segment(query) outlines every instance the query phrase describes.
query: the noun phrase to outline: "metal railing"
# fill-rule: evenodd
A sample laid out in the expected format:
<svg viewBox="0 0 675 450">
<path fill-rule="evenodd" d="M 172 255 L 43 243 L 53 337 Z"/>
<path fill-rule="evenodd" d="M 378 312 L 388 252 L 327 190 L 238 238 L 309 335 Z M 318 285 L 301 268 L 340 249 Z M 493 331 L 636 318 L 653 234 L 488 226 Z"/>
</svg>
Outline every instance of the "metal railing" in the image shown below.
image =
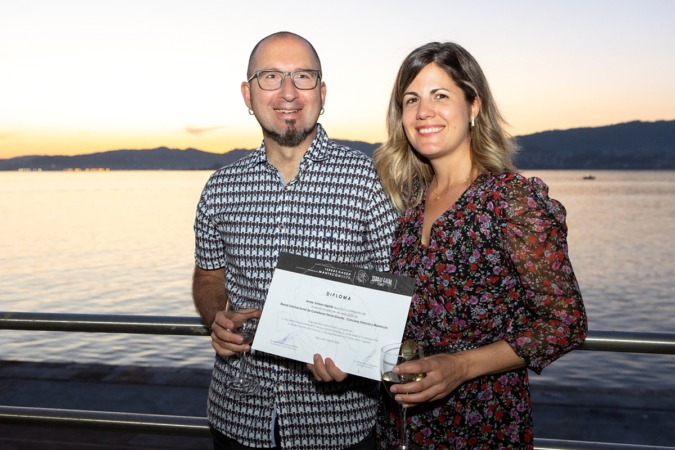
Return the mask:
<svg viewBox="0 0 675 450">
<path fill-rule="evenodd" d="M 206 417 L 199 417 L 143 414 L 6 406 L 0 405 L 0 423 L 10 423 L 43 426 L 71 426 L 146 433 L 167 434 L 208 437 L 210 432 Z M 147 334 L 207 336 L 210 332 L 197 317 L 180 317 L 78 314 L 13 312 L 0 312 L 0 329 L 19 330 Z M 655 333 L 600 331 L 591 330 L 580 350 L 594 351 L 625 352 L 657 354 L 675 354 L 675 333 Z M 535 450 L 617 449 L 634 450 L 645 449 L 675 449 L 671 447 L 561 440 L 535 438 Z"/>
</svg>

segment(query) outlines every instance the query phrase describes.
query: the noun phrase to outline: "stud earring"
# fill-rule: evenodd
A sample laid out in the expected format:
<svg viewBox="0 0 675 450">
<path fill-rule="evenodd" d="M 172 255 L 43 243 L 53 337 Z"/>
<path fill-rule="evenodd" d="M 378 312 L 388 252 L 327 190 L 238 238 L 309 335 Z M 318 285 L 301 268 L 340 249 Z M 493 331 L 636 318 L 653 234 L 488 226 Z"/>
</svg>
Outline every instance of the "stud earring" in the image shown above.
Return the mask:
<svg viewBox="0 0 675 450">
<path fill-rule="evenodd" d="M 475 127 L 475 117 L 472 117 L 471 120 L 471 126 L 472 128 Z"/>
<path fill-rule="evenodd" d="M 250 108 L 248 110 L 249 115 L 253 115 L 255 114 L 253 110 Z"/>
<path fill-rule="evenodd" d="M 320 115 L 323 115 L 325 111 L 325 110 L 322 106 L 321 112 L 320 110 Z"/>
</svg>

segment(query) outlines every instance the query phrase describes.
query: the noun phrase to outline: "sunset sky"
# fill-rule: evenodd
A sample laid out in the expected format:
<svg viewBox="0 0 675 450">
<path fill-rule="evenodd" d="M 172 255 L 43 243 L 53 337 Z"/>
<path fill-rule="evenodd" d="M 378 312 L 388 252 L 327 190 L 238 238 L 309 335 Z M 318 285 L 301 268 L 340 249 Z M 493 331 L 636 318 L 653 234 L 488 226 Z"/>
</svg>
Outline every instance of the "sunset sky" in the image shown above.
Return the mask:
<svg viewBox="0 0 675 450">
<path fill-rule="evenodd" d="M 280 30 L 293 31 L 311 40 L 321 56 L 327 88 L 326 113 L 319 119 L 332 138 L 381 142 L 385 137 L 386 104 L 398 66 L 411 50 L 430 41 L 454 41 L 466 47 L 481 64 L 514 136 L 553 129 L 606 125 L 636 120 L 675 120 L 675 0 L 578 0 L 553 2 L 485 0 L 371 1 L 352 0 L 305 2 L 199 0 L 0 0 L 0 158 L 39 154 L 83 154 L 108 150 L 164 147 L 191 148 L 220 153 L 236 148 L 257 148 L 262 138 L 256 120 L 248 114 L 240 93 L 250 50 L 260 38 Z"/>
</svg>

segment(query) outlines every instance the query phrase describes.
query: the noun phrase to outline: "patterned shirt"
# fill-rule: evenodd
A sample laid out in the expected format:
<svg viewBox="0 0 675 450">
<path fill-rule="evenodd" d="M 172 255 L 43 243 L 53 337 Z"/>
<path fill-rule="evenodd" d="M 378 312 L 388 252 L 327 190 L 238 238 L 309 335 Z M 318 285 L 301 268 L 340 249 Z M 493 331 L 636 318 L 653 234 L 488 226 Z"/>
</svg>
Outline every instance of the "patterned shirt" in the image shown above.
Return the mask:
<svg viewBox="0 0 675 450">
<path fill-rule="evenodd" d="M 286 252 L 381 271 L 388 271 L 389 251 L 396 215 L 381 187 L 371 159 L 357 151 L 331 142 L 319 124 L 318 134 L 300 163 L 298 175 L 285 185 L 279 172 L 266 158 L 265 146 L 236 162 L 215 172 L 205 186 L 198 206 L 195 224 L 196 242 L 196 266 L 207 270 L 225 268 L 225 282 L 230 302 L 244 308 L 265 299 L 279 253 Z M 248 359 L 247 373 L 254 374 L 261 386 L 259 394 L 248 396 L 227 396 L 223 381 L 238 368 L 239 357 L 216 358 L 207 409 L 208 420 L 215 429 L 247 446 L 269 447 L 273 445 L 273 430 L 275 418 L 279 422 L 282 448 L 292 449 L 340 449 L 359 442 L 372 430 L 376 419 L 378 395 L 377 382 L 350 375 L 344 382 L 316 382 L 304 363 L 254 351 Z"/>
<path fill-rule="evenodd" d="M 549 197 L 547 186 L 537 177 L 529 180 L 518 174 L 487 174 L 480 175 L 455 203 L 433 223 L 428 247 L 421 243 L 421 232 L 424 218 L 424 203 L 407 210 L 399 223 L 392 249 L 392 272 L 416 278 L 416 292 L 413 297 L 404 336 L 425 344 L 425 355 L 466 350 L 505 340 L 530 369 L 538 374 L 553 361 L 581 344 L 587 333 L 587 319 L 581 295 L 568 255 L 565 210 L 562 204 Z M 408 410 L 409 434 L 411 440 L 425 449 L 527 449 L 533 447 L 532 421 L 527 368 L 483 376 L 464 383 L 443 399 Z M 389 397 L 385 395 L 378 429 L 382 447 L 395 441 L 397 437 L 398 410 Z"/>
</svg>

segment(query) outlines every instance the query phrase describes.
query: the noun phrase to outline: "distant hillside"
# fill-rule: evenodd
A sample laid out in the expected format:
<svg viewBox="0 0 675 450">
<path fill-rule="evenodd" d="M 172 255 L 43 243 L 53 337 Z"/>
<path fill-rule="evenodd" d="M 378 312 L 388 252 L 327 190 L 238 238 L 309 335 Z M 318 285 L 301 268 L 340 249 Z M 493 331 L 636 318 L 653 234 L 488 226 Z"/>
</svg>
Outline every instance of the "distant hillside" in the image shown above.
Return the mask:
<svg viewBox="0 0 675 450">
<path fill-rule="evenodd" d="M 614 169 L 675 170 L 675 121 L 660 121 L 656 122 L 632 122 L 602 127 L 549 131 L 515 137 L 522 149 L 515 162 L 520 169 L 576 169 L 581 170 Z M 178 150 L 161 147 L 147 150 L 119 150 L 73 156 L 27 156 L 0 160 L 0 170 L 40 169 L 45 170 L 55 170 L 105 168 L 112 170 L 214 170 L 242 158 L 250 149 L 235 149 L 222 154 L 206 152 L 195 149 Z M 335 140 L 340 143 L 360 150 L 370 156 L 379 145 L 360 141 Z"/>
<path fill-rule="evenodd" d="M 522 169 L 588 169 L 675 170 L 675 121 L 640 122 L 636 121 L 615 125 L 592 128 L 582 128 L 541 132 L 516 138 L 522 149 L 516 160 L 517 166 Z"/>
<path fill-rule="evenodd" d="M 70 156 L 27 156 L 8 159 L 0 159 L 0 171 L 14 171 L 24 169 L 39 169 L 47 171 L 59 171 L 73 169 L 87 169 L 106 168 L 112 170 L 214 170 L 231 163 L 241 158 L 251 151 L 246 149 L 235 149 L 222 154 L 207 152 L 191 148 L 184 150 L 161 147 L 156 149 L 138 150 L 116 150 L 90 154 Z M 334 141 L 360 150 L 369 155 L 380 145 L 358 141 L 336 140 Z"/>
<path fill-rule="evenodd" d="M 225 154 L 210 153 L 194 149 L 179 150 L 162 147 L 156 149 L 140 150 L 116 150 L 90 154 L 71 156 L 28 156 L 4 160 L 0 160 L 0 170 L 18 170 L 22 168 L 49 170 L 55 170 L 105 168 L 112 170 L 201 170 L 216 169 L 243 156 L 248 150 L 237 149 Z"/>
</svg>

